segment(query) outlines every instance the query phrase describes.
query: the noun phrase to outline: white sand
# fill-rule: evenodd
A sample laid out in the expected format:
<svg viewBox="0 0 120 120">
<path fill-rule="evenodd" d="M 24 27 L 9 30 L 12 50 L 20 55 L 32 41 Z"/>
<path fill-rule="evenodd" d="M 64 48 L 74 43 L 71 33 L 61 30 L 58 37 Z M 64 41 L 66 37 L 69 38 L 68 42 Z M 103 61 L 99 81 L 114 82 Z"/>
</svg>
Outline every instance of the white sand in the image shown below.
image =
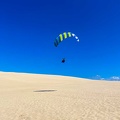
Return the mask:
<svg viewBox="0 0 120 120">
<path fill-rule="evenodd" d="M 46 75 L 31 74 L 17 73 L 4 72 L 0 72 L 0 120 L 120 120 L 120 82 L 112 81 L 97 81 L 77 78 L 71 77 L 56 76 Z"/>
</svg>

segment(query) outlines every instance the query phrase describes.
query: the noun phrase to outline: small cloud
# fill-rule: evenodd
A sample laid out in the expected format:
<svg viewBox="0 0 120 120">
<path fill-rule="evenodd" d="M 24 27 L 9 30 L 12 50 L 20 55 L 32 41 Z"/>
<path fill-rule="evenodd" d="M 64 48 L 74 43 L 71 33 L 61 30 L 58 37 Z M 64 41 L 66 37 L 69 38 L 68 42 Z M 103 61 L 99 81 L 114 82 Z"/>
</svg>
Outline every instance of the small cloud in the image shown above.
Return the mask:
<svg viewBox="0 0 120 120">
<path fill-rule="evenodd" d="M 113 76 L 108 79 L 112 80 L 120 80 L 120 77 L 118 76 Z"/>
<path fill-rule="evenodd" d="M 99 80 L 104 80 L 104 78 L 103 78 L 99 75 L 95 75 L 97 76 L 92 77 L 92 79 Z"/>
<path fill-rule="evenodd" d="M 104 78 L 99 75 L 97 75 L 93 77 L 90 79 L 97 80 L 105 80 L 116 81 L 120 81 L 120 76 L 113 76 L 108 78 Z"/>
</svg>

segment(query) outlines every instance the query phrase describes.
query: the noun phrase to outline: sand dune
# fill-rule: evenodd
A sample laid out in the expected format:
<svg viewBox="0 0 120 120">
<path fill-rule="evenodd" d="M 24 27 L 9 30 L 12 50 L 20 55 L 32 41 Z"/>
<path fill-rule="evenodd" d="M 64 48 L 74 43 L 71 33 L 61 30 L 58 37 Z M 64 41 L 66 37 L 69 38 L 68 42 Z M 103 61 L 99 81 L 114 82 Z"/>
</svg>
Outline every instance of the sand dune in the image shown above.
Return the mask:
<svg viewBox="0 0 120 120">
<path fill-rule="evenodd" d="M 4 72 L 0 72 L 0 120 L 120 120 L 120 82 L 114 81 L 116 82 L 110 81 L 98 81 L 90 80 L 79 78 L 59 76 L 45 75 L 34 74 L 16 73 Z"/>
</svg>

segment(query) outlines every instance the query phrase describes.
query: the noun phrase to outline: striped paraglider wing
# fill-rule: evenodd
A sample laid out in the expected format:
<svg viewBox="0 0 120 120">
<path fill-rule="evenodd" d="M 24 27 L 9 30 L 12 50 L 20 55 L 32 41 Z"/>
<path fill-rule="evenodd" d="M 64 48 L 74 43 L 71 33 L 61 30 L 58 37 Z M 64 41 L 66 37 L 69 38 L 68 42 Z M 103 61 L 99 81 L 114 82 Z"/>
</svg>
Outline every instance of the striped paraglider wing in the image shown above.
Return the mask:
<svg viewBox="0 0 120 120">
<path fill-rule="evenodd" d="M 70 32 L 65 32 L 61 34 L 59 34 L 59 36 L 55 39 L 54 44 L 56 47 L 60 44 L 58 43 L 60 43 L 66 39 L 72 37 L 74 37 L 77 41 L 78 42 L 79 42 L 79 38 L 74 34 Z"/>
</svg>

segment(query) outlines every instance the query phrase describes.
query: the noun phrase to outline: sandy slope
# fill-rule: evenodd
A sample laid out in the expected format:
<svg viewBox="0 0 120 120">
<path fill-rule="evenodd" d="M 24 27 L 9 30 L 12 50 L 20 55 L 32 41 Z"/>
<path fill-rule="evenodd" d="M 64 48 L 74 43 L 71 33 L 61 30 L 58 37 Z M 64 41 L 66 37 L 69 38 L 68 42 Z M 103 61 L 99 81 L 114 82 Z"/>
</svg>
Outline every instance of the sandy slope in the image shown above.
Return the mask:
<svg viewBox="0 0 120 120">
<path fill-rule="evenodd" d="M 120 82 L 104 81 L 96 81 L 74 78 L 59 76 L 42 75 L 32 74 L 14 73 L 10 73 L 0 72 L 0 120 L 120 120 Z"/>
</svg>

